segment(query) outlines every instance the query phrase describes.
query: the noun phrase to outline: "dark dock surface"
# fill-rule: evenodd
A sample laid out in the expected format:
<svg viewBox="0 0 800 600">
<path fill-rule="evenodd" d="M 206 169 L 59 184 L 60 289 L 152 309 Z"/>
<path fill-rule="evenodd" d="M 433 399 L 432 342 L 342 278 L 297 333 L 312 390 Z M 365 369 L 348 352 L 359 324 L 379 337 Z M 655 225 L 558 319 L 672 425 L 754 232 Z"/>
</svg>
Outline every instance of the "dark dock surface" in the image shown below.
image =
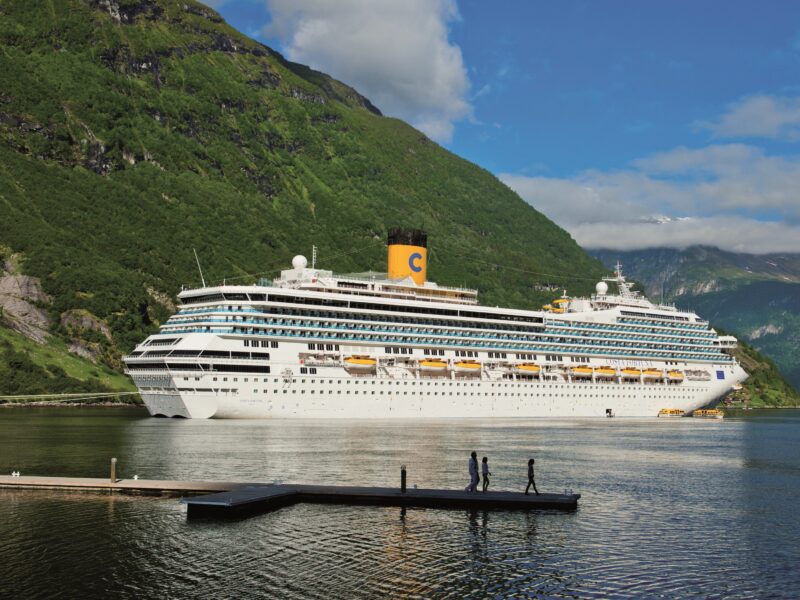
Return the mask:
<svg viewBox="0 0 800 600">
<path fill-rule="evenodd" d="M 211 481 L 182 481 L 131 479 L 116 480 L 91 478 L 20 476 L 22 477 L 0 476 L 0 489 L 27 489 L 103 491 L 132 494 L 182 495 L 181 502 L 187 505 L 188 516 L 241 516 L 272 511 L 281 507 L 298 503 L 393 506 L 446 509 L 519 510 L 542 509 L 575 510 L 581 494 L 555 494 L 525 495 L 520 492 L 497 491 L 468 493 L 462 490 L 428 489 L 407 489 L 404 493 L 398 488 L 285 484 L 269 484 Z"/>
<path fill-rule="evenodd" d="M 248 486 L 225 492 L 187 498 L 182 498 L 181 502 L 187 505 L 189 516 L 219 516 L 266 512 L 291 504 L 300 503 L 391 506 L 448 509 L 481 509 L 518 510 L 541 509 L 575 510 L 581 494 L 554 494 L 526 495 L 520 492 L 478 492 L 468 493 L 461 490 L 429 489 L 407 489 L 404 493 L 398 488 L 308 485 L 289 485 Z"/>
</svg>

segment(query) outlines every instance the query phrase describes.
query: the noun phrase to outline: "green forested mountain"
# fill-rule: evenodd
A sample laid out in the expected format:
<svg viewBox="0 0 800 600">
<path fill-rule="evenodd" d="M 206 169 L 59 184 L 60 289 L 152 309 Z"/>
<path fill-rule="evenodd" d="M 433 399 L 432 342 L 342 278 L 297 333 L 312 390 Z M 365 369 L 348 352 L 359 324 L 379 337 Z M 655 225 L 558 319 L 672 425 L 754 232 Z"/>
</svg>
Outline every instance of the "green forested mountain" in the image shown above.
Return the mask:
<svg viewBox="0 0 800 600">
<path fill-rule="evenodd" d="M 207 280 L 249 283 L 287 267 L 292 256 L 319 247 L 319 266 L 341 272 L 384 269 L 386 231 L 393 226 L 421 227 L 429 231 L 429 276 L 441 283 L 479 288 L 483 303 L 535 308 L 563 287 L 573 294 L 587 294 L 605 270 L 564 232 L 486 171 L 448 152 L 405 123 L 385 116 L 358 92 L 324 74 L 286 60 L 280 54 L 237 33 L 211 9 L 192 0 L 3 0 L 0 4 L 0 393 L 132 389 L 119 372 L 119 358 L 174 310 L 173 301 L 181 286 L 199 284 L 192 248 L 197 248 Z"/>
<path fill-rule="evenodd" d="M 287 266 L 292 256 L 319 246 L 321 267 L 342 271 L 383 270 L 385 234 L 391 226 L 419 226 L 429 231 L 431 279 L 480 289 L 484 303 L 534 307 L 552 296 L 548 283 L 586 293 L 604 269 L 577 246 L 569 235 L 531 207 L 489 173 L 447 151 L 404 122 L 384 116 L 353 89 L 321 73 L 285 60 L 280 54 L 237 33 L 210 8 L 191 0 L 6 0 L 0 4 L 0 256 L 4 265 L 0 299 L 28 302 L 28 307 L 5 305 L 4 324 L 46 338 L 49 332 L 79 353 L 111 366 L 172 310 L 170 304 L 181 285 L 199 283 L 192 251 L 196 247 L 207 279 L 249 282 Z M 33 297 L 17 289 L 33 287 Z"/>
<path fill-rule="evenodd" d="M 717 248 L 696 246 L 684 250 L 664 249 L 651 249 L 627 252 L 600 250 L 591 252 L 610 266 L 620 259 L 627 274 L 643 283 L 650 298 L 663 298 L 683 307 L 693 309 L 716 325 L 726 329 L 772 359 L 795 388 L 800 388 L 800 254 L 756 255 L 726 252 Z"/>
</svg>

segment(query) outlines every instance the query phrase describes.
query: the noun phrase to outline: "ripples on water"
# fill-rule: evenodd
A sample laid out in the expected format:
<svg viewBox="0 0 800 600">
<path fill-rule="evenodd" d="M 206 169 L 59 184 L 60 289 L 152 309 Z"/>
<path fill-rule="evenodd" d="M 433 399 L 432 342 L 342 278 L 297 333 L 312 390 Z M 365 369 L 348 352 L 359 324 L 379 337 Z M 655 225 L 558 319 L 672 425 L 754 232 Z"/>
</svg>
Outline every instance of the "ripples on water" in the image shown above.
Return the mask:
<svg viewBox="0 0 800 600">
<path fill-rule="evenodd" d="M 0 410 L 0 471 L 22 470 L 23 474 L 105 476 L 109 456 L 118 456 L 122 477 L 273 481 L 396 486 L 400 464 L 408 465 L 410 485 L 464 487 L 467 455 L 472 448 L 490 457 L 494 489 L 523 489 L 528 455 L 536 456 L 539 490 L 560 491 L 568 487 L 584 494 L 577 513 L 453 511 L 393 508 L 298 505 L 238 522 L 186 521 L 184 509 L 173 499 L 30 491 L 0 492 L 0 597 L 35 598 L 57 597 L 360 598 L 396 596 L 425 598 L 544 597 L 640 598 L 645 597 L 800 597 L 800 526 L 793 507 L 800 492 L 800 411 L 756 413 L 719 422 L 684 420 L 354 422 L 248 421 L 188 421 L 152 419 L 137 411 L 121 409 Z"/>
</svg>

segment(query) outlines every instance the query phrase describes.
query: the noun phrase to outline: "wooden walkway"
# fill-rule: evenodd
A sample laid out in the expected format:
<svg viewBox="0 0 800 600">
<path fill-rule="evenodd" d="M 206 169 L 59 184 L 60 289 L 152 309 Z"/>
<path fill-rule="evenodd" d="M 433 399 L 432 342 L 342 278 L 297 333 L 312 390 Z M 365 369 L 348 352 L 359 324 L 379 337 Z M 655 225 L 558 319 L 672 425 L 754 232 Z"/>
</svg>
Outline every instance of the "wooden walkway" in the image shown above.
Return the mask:
<svg viewBox="0 0 800 600">
<path fill-rule="evenodd" d="M 182 496 L 181 502 L 187 506 L 188 516 L 240 516 L 271 511 L 281 507 L 301 502 L 321 504 L 370 505 L 447 509 L 518 510 L 542 509 L 575 510 L 581 494 L 557 494 L 525 495 L 520 492 L 505 492 L 501 491 L 468 493 L 461 490 L 429 489 L 407 489 L 404 493 L 398 488 L 250 483 L 210 481 L 184 481 L 125 479 L 112 482 L 108 479 L 88 478 L 24 476 L 18 477 L 0 476 L 0 489 L 82 490 L 137 494 Z"/>
<path fill-rule="evenodd" d="M 236 482 L 204 481 L 182 481 L 134 479 L 119 479 L 112 483 L 109 478 L 46 477 L 34 476 L 26 476 L 14 477 L 3 474 L 0 478 L 0 489 L 40 489 L 63 490 L 106 491 L 128 493 L 178 495 L 220 492 L 229 491 L 252 484 Z"/>
</svg>

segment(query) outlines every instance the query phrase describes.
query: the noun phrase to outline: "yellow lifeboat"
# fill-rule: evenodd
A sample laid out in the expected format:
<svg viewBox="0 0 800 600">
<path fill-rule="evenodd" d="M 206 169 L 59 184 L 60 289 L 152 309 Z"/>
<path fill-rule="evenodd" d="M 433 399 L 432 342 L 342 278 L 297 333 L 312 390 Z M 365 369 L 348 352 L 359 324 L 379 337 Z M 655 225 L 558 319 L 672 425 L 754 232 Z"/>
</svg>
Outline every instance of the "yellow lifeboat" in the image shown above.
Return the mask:
<svg viewBox="0 0 800 600">
<path fill-rule="evenodd" d="M 454 363 L 454 371 L 462 373 L 480 373 L 481 364 L 478 362 L 470 360 L 462 360 Z"/>
<path fill-rule="evenodd" d="M 591 367 L 586 367 L 582 366 L 580 367 L 574 367 L 570 369 L 570 373 L 575 377 L 579 377 L 584 378 L 592 376 L 593 370 Z"/>
<path fill-rule="evenodd" d="M 420 370 L 426 372 L 440 372 L 445 371 L 447 367 L 447 363 L 445 361 L 434 359 L 427 359 L 420 361 L 419 366 Z"/>
<path fill-rule="evenodd" d="M 569 298 L 560 298 L 555 300 L 551 303 L 554 305 L 560 305 L 565 304 L 569 302 Z"/>
<path fill-rule="evenodd" d="M 542 306 L 542 309 L 546 311 L 552 311 L 553 307 L 551 304 L 547 304 Z"/>
<path fill-rule="evenodd" d="M 717 409 L 701 409 L 693 412 L 692 417 L 696 418 L 717 419 L 724 419 L 724 411 Z"/>
<path fill-rule="evenodd" d="M 637 368 L 629 367 L 625 367 L 627 368 L 622 369 L 621 373 L 624 378 L 639 378 L 641 374 L 641 370 Z"/>
<path fill-rule="evenodd" d="M 681 409 L 661 409 L 658 414 L 658 418 L 679 418 L 684 416 L 685 411 Z"/>
<path fill-rule="evenodd" d="M 561 314 L 565 312 L 565 309 L 563 308 L 557 307 L 559 308 L 553 308 L 551 311 L 551 312 Z"/>
<path fill-rule="evenodd" d="M 376 368 L 377 360 L 368 356 L 353 355 L 344 359 L 344 365 L 346 369 L 353 371 L 368 372 L 372 371 Z"/>
<path fill-rule="evenodd" d="M 537 374 L 541 371 L 541 367 L 534 363 L 521 363 L 523 364 L 518 364 L 513 367 L 515 371 L 524 374 Z"/>
<path fill-rule="evenodd" d="M 663 372 L 658 369 L 646 369 L 642 372 L 645 379 L 661 379 L 663 376 Z"/>
<path fill-rule="evenodd" d="M 595 369 L 595 373 L 596 377 L 603 378 L 610 378 L 616 376 L 616 371 L 614 368 L 607 366 L 602 366 Z"/>
<path fill-rule="evenodd" d="M 668 372 L 667 376 L 670 381 L 683 381 L 684 377 L 684 375 L 682 371 L 678 370 L 673 370 Z"/>
</svg>

